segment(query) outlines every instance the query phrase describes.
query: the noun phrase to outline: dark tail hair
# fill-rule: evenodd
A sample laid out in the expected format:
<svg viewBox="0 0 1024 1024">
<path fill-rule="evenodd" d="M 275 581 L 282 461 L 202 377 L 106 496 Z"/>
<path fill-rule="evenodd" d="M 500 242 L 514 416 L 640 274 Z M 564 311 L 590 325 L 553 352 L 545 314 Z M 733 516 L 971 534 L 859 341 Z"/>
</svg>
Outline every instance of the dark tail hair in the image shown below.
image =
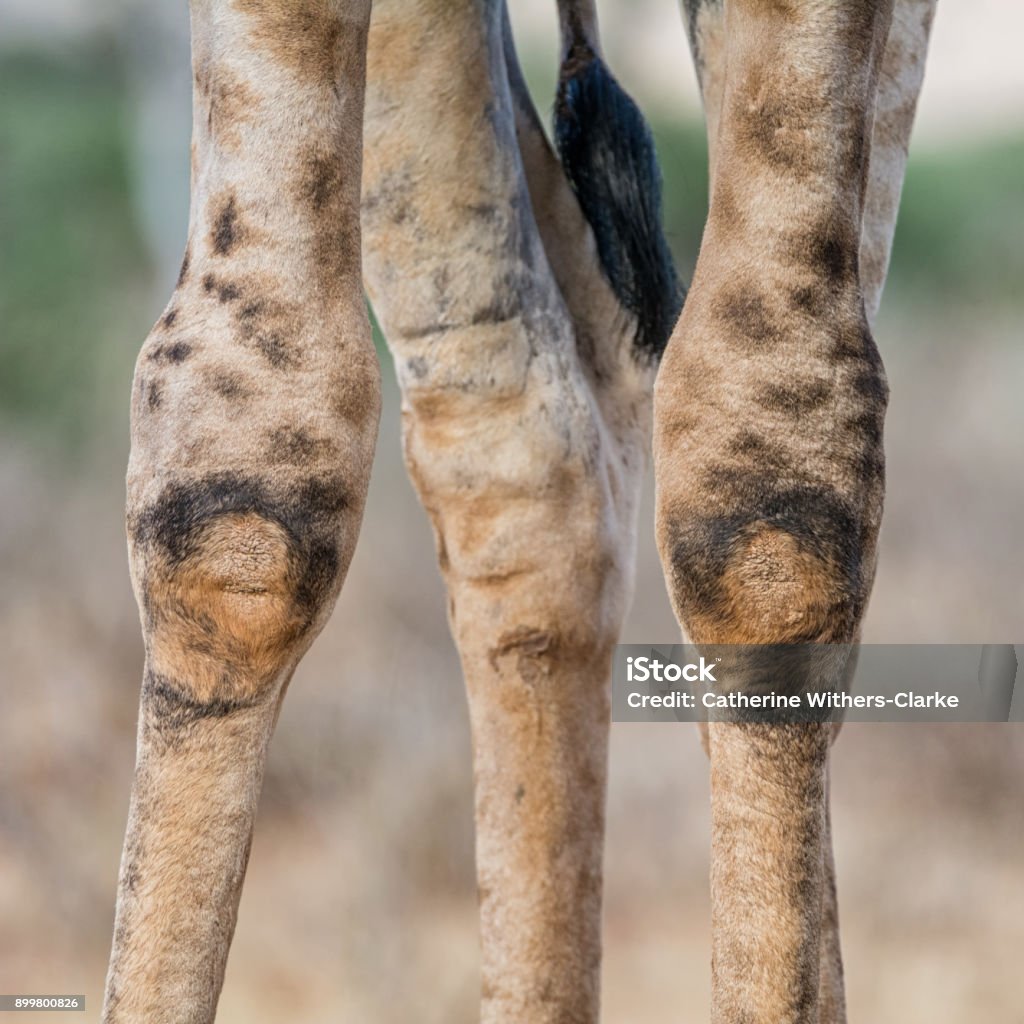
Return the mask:
<svg viewBox="0 0 1024 1024">
<path fill-rule="evenodd" d="M 661 223 L 661 178 L 652 137 L 643 115 L 580 31 L 575 31 L 572 17 L 568 20 L 571 37 L 565 44 L 555 108 L 554 139 L 568 180 L 594 233 L 601 266 L 622 306 L 636 319 L 635 345 L 638 353 L 657 360 L 664 349 L 682 307 L 686 291 L 678 277 Z"/>
</svg>

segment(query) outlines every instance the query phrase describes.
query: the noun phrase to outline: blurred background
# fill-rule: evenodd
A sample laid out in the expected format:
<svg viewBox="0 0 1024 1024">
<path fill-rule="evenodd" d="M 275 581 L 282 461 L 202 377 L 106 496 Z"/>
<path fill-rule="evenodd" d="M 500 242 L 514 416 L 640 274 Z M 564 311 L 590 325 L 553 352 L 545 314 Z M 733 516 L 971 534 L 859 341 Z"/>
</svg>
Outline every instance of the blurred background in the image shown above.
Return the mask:
<svg viewBox="0 0 1024 1024">
<path fill-rule="evenodd" d="M 0 992 L 86 993 L 91 1017 L 99 1011 L 131 775 L 142 649 L 128 578 L 122 515 L 129 389 L 136 350 L 170 293 L 186 235 L 190 74 L 184 0 L 0 0 L 0 752 Z M 397 395 L 381 344 L 387 391 L 375 471 L 359 549 L 333 619 L 294 678 L 275 738 L 219 1021 L 456 1022 L 475 1020 L 478 971 L 467 715 L 427 524 L 400 466 Z M 1024 8 L 998 0 L 940 5 L 887 291 L 876 333 L 890 374 L 889 488 L 878 578 L 864 636 L 867 641 L 978 643 L 1023 640 L 1024 550 L 1018 534 L 1024 508 L 1024 63 L 1019 60 Z M 1019 726 L 847 726 L 834 752 L 834 817 L 851 1021 L 1024 1023 L 1024 733 Z M 709 996 L 708 772 L 694 729 L 682 725 L 613 726 L 606 892 L 605 1020 L 636 1023 L 707 1020 Z M 664 172 L 669 233 L 686 278 L 695 260 L 707 200 L 703 128 L 684 33 L 673 0 L 601 2 L 609 61 L 652 119 Z M 542 112 L 550 112 L 555 70 L 554 0 L 512 0 L 517 37 Z M 626 641 L 672 643 L 677 636 L 648 526 Z M 643 522 L 652 522 L 649 480 Z"/>
</svg>

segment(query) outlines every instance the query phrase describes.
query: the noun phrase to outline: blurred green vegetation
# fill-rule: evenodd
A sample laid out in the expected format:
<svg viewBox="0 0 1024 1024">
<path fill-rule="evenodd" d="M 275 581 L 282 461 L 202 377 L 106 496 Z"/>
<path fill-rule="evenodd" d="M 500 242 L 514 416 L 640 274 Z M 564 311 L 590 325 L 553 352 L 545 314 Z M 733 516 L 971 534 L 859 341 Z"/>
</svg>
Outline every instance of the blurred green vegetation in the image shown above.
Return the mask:
<svg viewBox="0 0 1024 1024">
<path fill-rule="evenodd" d="M 1014 133 L 981 145 L 917 153 L 912 150 L 902 198 L 887 290 L 887 301 L 933 309 L 937 307 L 984 307 L 985 314 L 1019 312 L 1024 308 L 1024 126 L 1017 125 Z"/>
<path fill-rule="evenodd" d="M 151 270 L 132 208 L 125 84 L 115 50 L 94 47 L 74 53 L 0 53 L 0 150 L 0 418 L 19 433 L 47 438 L 72 455 L 100 430 L 124 424 L 133 354 L 159 311 L 152 291 Z M 909 168 L 886 302 L 925 316 L 942 316 L 945 309 L 983 309 L 986 314 L 1024 309 L 1024 133 L 978 146 L 913 154 Z M 665 212 L 669 234 L 683 278 L 689 279 L 699 245 L 706 205 L 706 149 L 702 124 L 657 120 L 654 127 L 665 183 Z"/>
<path fill-rule="evenodd" d="M 74 453 L 86 442 L 114 395 L 127 395 L 132 355 L 126 356 L 138 343 L 150 272 L 130 201 L 123 85 L 114 54 L 101 48 L 71 54 L 11 53 L 0 58 L 0 165 L 3 183 L 0 213 L 0 417 L 30 432 L 45 431 Z"/>
</svg>

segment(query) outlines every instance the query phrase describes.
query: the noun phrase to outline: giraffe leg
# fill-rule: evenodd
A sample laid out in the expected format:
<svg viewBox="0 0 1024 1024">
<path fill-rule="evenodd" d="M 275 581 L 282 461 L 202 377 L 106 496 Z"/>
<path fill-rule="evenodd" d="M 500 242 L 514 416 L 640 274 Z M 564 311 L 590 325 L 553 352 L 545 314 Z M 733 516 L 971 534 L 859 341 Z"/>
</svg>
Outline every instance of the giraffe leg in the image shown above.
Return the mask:
<svg viewBox="0 0 1024 1024">
<path fill-rule="evenodd" d="M 712 1020 L 718 1022 L 818 1022 L 820 920 L 822 911 L 824 818 L 825 814 L 824 769 L 829 737 L 826 727 L 795 725 L 743 725 L 711 723 L 709 729 L 712 796 Z"/>
<path fill-rule="evenodd" d="M 245 872 L 267 746 L 290 675 L 330 612 L 351 558 L 362 515 L 379 414 L 379 377 L 361 290 L 358 219 L 361 163 L 361 126 L 369 0 L 295 4 L 193 0 L 194 133 L 191 220 L 187 253 L 173 298 L 141 350 L 134 380 L 127 519 L 133 581 L 142 616 L 146 653 L 139 719 L 137 761 L 120 876 L 114 938 L 103 1012 L 104 1022 L 203 1024 L 213 1021 Z"/>
<path fill-rule="evenodd" d="M 872 324 L 877 313 L 889 263 L 915 111 L 924 76 L 928 43 L 937 0 L 896 0 L 879 72 L 871 136 L 871 156 L 864 199 L 860 251 L 860 279 L 868 321 Z M 701 89 L 707 125 L 710 174 L 712 181 L 716 163 L 718 133 L 726 74 L 725 14 L 723 0 L 681 0 L 691 50 Z"/>
<path fill-rule="evenodd" d="M 875 318 L 888 264 L 914 112 L 923 77 L 929 30 L 934 12 L 935 0 L 896 0 L 879 73 L 871 136 L 871 152 L 864 198 L 859 260 L 861 288 L 869 324 Z M 727 73 L 727 55 L 724 6 L 721 0 L 683 0 L 683 9 L 706 112 L 712 182 L 715 172 L 722 107 Z M 823 899 L 821 925 L 820 1018 L 823 1024 L 841 1024 L 846 1020 L 834 869 L 826 787 L 825 797 L 826 829 L 823 841 Z"/>
<path fill-rule="evenodd" d="M 887 394 L 884 372 L 864 315 L 858 256 L 878 66 L 892 10 L 888 3 L 766 4 L 735 0 L 721 9 L 714 3 L 691 5 L 705 95 L 712 93 L 714 170 L 709 218 L 687 306 L 664 356 L 655 391 L 655 453 L 658 543 L 677 617 L 696 643 L 853 642 L 870 591 L 883 490 L 882 424 Z M 830 729 L 812 725 L 765 727 L 712 722 L 708 730 L 712 775 L 713 1020 L 818 1022 L 823 1003 L 841 1020 L 838 947 L 827 883 L 830 873 L 825 776 Z M 822 980 L 822 946 L 832 962 Z"/>
<path fill-rule="evenodd" d="M 412 480 L 432 521 L 467 689 L 473 740 L 482 957 L 483 1022 L 592 1022 L 598 1019 L 601 873 L 611 657 L 632 585 L 637 493 L 643 462 L 652 370 L 650 357 L 635 350 L 635 324 L 602 275 L 595 238 L 539 129 L 515 68 L 501 0 L 377 0 L 370 35 L 363 203 L 367 286 L 391 348 L 403 394 L 404 452 Z"/>
<path fill-rule="evenodd" d="M 868 323 L 873 323 L 878 310 L 889 263 L 917 99 L 923 82 L 929 36 L 937 0 L 896 0 L 880 68 L 872 134 L 870 165 L 864 203 L 860 253 L 860 274 Z"/>
</svg>

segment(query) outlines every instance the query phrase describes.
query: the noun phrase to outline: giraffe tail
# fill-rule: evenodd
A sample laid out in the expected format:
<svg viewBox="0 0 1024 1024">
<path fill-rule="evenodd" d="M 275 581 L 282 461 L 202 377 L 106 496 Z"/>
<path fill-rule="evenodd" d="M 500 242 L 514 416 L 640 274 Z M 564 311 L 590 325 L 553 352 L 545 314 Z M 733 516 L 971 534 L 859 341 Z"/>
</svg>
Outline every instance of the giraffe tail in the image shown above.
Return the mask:
<svg viewBox="0 0 1024 1024">
<path fill-rule="evenodd" d="M 685 297 L 662 226 L 661 179 L 652 134 L 639 108 L 617 81 L 600 56 L 592 0 L 558 0 L 563 36 L 563 54 L 555 106 L 554 136 L 561 163 L 582 210 L 593 231 L 601 266 L 620 302 L 636 321 L 635 345 L 638 353 L 657 360 L 663 351 L 680 312 Z"/>
</svg>

